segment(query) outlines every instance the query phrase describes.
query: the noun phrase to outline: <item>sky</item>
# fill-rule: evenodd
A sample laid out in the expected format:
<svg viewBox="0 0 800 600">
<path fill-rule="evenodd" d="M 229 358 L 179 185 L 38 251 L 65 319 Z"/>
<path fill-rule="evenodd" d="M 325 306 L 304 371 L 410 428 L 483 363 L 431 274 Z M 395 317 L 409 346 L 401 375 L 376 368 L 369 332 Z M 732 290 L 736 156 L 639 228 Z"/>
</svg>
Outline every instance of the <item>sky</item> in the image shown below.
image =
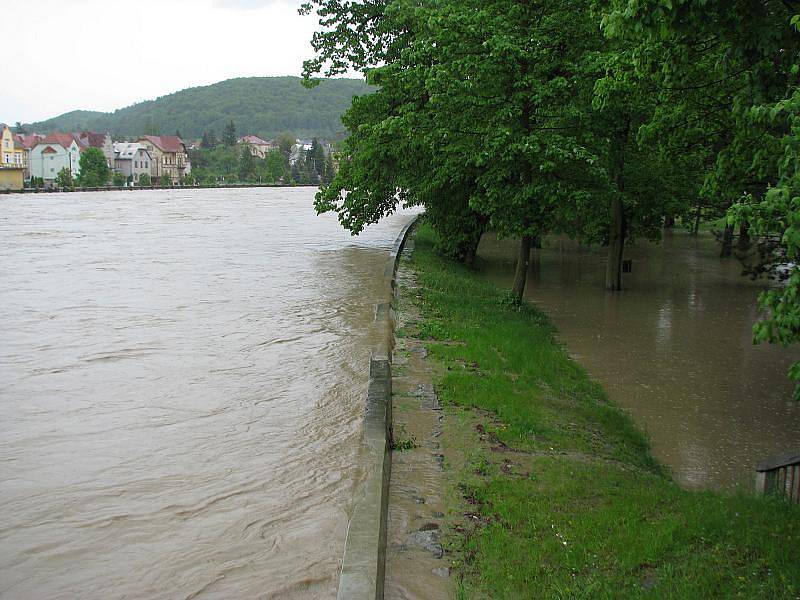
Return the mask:
<svg viewBox="0 0 800 600">
<path fill-rule="evenodd" d="M 300 16 L 297 12 L 301 0 L 0 0 L 3 25 L 4 58 L 0 63 L 0 123 L 35 122 L 76 109 L 110 111 L 186 88 L 210 84 L 235 77 L 256 76 L 300 75 L 303 60 L 312 57 L 310 39 L 318 23 L 315 16 Z"/>
</svg>

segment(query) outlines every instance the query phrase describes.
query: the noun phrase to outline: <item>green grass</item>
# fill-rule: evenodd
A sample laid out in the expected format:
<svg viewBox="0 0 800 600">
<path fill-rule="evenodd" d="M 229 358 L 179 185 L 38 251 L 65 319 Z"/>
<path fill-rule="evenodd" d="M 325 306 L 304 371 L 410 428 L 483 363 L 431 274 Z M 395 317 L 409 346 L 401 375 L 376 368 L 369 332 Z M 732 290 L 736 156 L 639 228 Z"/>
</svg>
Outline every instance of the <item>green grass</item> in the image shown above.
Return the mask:
<svg viewBox="0 0 800 600">
<path fill-rule="evenodd" d="M 464 464 L 456 467 L 452 521 L 447 540 L 455 568 L 459 598 L 800 598 L 800 508 L 775 499 L 682 490 L 650 455 L 647 440 L 626 414 L 610 403 L 601 387 L 589 378 L 554 339 L 554 330 L 546 316 L 527 304 L 517 308 L 508 302 L 506 294 L 458 265 L 439 257 L 434 251 L 435 235 L 423 224 L 416 237 L 412 264 L 420 286 L 416 302 L 423 316 L 417 334 L 428 339 L 429 353 L 444 366 L 436 390 L 449 409 L 442 446 L 465 456 Z"/>
</svg>

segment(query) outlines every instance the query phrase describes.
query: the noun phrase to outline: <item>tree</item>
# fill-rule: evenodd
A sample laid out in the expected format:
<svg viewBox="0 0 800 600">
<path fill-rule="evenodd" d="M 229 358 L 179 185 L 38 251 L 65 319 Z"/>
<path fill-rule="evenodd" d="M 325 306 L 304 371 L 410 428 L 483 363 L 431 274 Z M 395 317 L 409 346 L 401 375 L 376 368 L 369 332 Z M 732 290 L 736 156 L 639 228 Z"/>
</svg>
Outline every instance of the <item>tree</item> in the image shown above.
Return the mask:
<svg viewBox="0 0 800 600">
<path fill-rule="evenodd" d="M 159 185 L 163 187 L 168 187 L 172 186 L 172 179 L 170 175 L 166 173 L 163 173 L 159 178 Z"/>
<path fill-rule="evenodd" d="M 728 252 L 736 226 L 748 234 L 762 236 L 758 242 L 762 257 L 751 271 L 755 275 L 776 275 L 787 279 L 784 286 L 761 293 L 758 301 L 766 316 L 754 326 L 754 340 L 788 344 L 800 342 L 800 202 L 800 179 L 797 165 L 800 158 L 800 95 L 797 88 L 800 71 L 800 16 L 794 3 L 774 0 L 743 0 L 732 5 L 720 1 L 692 0 L 673 4 L 647 0 L 634 4 L 621 0 L 613 1 L 603 19 L 608 34 L 630 40 L 635 46 L 637 70 L 650 79 L 651 87 L 672 98 L 672 110 L 665 110 L 665 115 L 683 115 L 683 122 L 696 126 L 713 140 L 714 157 L 707 165 L 703 193 L 723 209 L 730 206 L 723 243 L 723 254 Z M 647 48 L 659 45 L 669 49 L 656 64 Z M 800 362 L 790 369 L 790 376 L 800 381 Z"/>
<path fill-rule="evenodd" d="M 325 158 L 322 175 L 322 182 L 325 186 L 332 182 L 335 175 L 335 168 L 333 160 L 332 153 L 328 153 Z"/>
<path fill-rule="evenodd" d="M 236 128 L 232 119 L 225 127 L 223 132 L 222 139 L 222 143 L 228 147 L 232 147 L 236 145 L 237 139 L 236 132 Z"/>
<path fill-rule="evenodd" d="M 256 161 L 249 146 L 243 143 L 241 149 L 238 172 L 239 181 L 246 181 L 254 179 L 256 175 Z"/>
<path fill-rule="evenodd" d="M 212 150 L 217 147 L 218 142 L 214 130 L 209 130 L 211 131 L 204 132 L 202 138 L 200 145 L 202 149 L 208 150 Z"/>
<path fill-rule="evenodd" d="M 276 139 L 276 143 L 279 150 L 286 158 L 288 165 L 288 159 L 296 142 L 296 136 L 287 132 L 285 132 L 278 135 Z"/>
<path fill-rule="evenodd" d="M 23 135 L 27 133 L 27 131 L 25 127 L 21 122 L 17 121 L 14 127 L 15 133 Z"/>
<path fill-rule="evenodd" d="M 113 175 L 113 185 L 117 187 L 121 187 L 125 185 L 126 181 L 125 175 L 119 172 L 115 172 Z"/>
<path fill-rule="evenodd" d="M 70 188 L 74 187 L 74 183 L 71 170 L 67 167 L 63 167 L 57 174 L 55 181 L 56 186 L 60 188 Z"/>
<path fill-rule="evenodd" d="M 317 138 L 313 138 L 311 147 L 307 153 L 306 159 L 310 166 L 310 169 L 314 171 L 318 179 L 321 178 L 324 170 L 326 154 L 324 148 Z"/>
<path fill-rule="evenodd" d="M 105 154 L 98 148 L 90 147 L 83 151 L 80 156 L 80 172 L 78 176 L 78 184 L 84 187 L 97 187 L 107 185 L 110 175 L 110 171 L 107 164 Z"/>
<path fill-rule="evenodd" d="M 147 187 L 152 185 L 150 174 L 144 173 L 139 176 L 138 185 L 141 186 Z"/>
</svg>

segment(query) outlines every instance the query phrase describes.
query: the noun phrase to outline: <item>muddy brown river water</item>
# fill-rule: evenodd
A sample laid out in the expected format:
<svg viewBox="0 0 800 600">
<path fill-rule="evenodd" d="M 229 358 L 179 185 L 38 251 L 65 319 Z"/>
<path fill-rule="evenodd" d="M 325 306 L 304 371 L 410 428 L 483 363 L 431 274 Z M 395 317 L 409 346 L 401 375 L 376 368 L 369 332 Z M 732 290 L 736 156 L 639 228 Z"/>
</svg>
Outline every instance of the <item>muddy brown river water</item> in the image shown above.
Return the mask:
<svg viewBox="0 0 800 600">
<path fill-rule="evenodd" d="M 753 489 L 755 463 L 767 456 L 800 448 L 800 404 L 791 399 L 793 386 L 785 375 L 790 364 L 800 358 L 798 348 L 785 349 L 767 345 L 752 346 L 752 326 L 758 315 L 754 300 L 764 284 L 742 277 L 739 261 L 718 259 L 719 246 L 709 233 L 696 238 L 685 233 L 668 231 L 660 244 L 641 242 L 629 248 L 625 255 L 633 260 L 633 272 L 624 276 L 624 292 L 616 294 L 603 291 L 605 249 L 581 247 L 567 240 L 547 239 L 543 249 L 533 251 L 526 296 L 551 315 L 568 350 L 601 383 L 616 403 L 630 411 L 637 423 L 649 434 L 656 457 L 672 469 L 678 481 L 688 488 Z M 480 267 L 491 280 L 508 287 L 513 276 L 515 243 L 485 236 L 480 248 Z"/>
<path fill-rule="evenodd" d="M 373 311 L 393 240 L 411 214 L 393 215 L 355 239 L 342 231 L 334 217 L 314 215 L 311 188 L 87 193 L 5 196 L 0 203 L 0 597 L 17 599 L 202 598 L 330 598 L 335 594 L 354 485 L 359 479 L 358 458 Z"/>
</svg>

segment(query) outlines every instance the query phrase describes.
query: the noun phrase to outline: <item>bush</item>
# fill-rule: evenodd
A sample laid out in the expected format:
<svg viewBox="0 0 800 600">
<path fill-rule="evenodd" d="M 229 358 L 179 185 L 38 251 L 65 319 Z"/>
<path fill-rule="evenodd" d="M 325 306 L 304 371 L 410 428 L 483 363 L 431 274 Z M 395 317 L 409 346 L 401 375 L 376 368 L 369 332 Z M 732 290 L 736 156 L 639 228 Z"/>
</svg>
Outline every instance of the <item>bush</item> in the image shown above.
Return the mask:
<svg viewBox="0 0 800 600">
<path fill-rule="evenodd" d="M 113 178 L 113 185 L 119 187 L 121 187 L 125 185 L 126 181 L 126 177 L 121 173 L 114 173 Z"/>
<path fill-rule="evenodd" d="M 149 186 L 152 184 L 150 175 L 146 173 L 139 175 L 139 180 L 138 184 L 141 186 Z"/>
</svg>

